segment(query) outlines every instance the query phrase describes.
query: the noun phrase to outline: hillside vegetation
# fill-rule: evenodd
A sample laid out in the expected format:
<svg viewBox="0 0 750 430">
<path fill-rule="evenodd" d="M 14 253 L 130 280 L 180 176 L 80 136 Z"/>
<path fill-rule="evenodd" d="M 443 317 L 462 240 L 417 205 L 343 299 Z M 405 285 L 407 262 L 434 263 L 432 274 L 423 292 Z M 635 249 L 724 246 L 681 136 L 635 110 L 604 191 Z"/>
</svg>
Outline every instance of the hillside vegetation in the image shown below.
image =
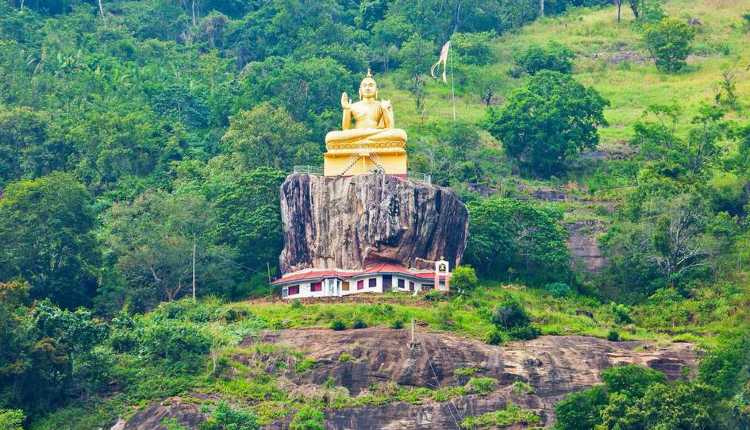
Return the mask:
<svg viewBox="0 0 750 430">
<path fill-rule="evenodd" d="M 12 0 L 0 3 L 0 347 L 0 430 L 106 428 L 152 403 L 178 395 L 210 418 L 200 429 L 252 429 L 286 419 L 294 429 L 323 429 L 324 411 L 401 402 L 416 405 L 490 393 L 498 383 L 466 370 L 466 384 L 434 388 L 381 385 L 355 396 L 330 380 L 308 393 L 290 391 L 284 374 L 302 375 L 319 365 L 302 352 L 263 342 L 247 343 L 266 330 L 319 328 L 334 330 L 382 327 L 405 331 L 413 319 L 423 329 L 496 345 L 542 336 L 578 335 L 659 345 L 690 341 L 702 352 L 697 371 L 669 383 L 660 372 L 633 366 L 617 367 L 602 376 L 604 383 L 568 397 L 557 406 L 557 429 L 736 429 L 750 426 L 750 283 L 750 0 L 635 0 L 623 2 L 620 23 L 611 1 L 546 0 L 545 16 L 539 16 L 539 1 L 351 0 L 230 1 Z M 412 297 L 395 293 L 331 303 L 282 303 L 267 282 L 276 272 L 282 240 L 277 189 L 295 165 L 321 165 L 324 133 L 340 125 L 339 92 L 353 94 L 368 68 L 373 69 L 382 98 L 393 101 L 397 126 L 407 129 L 410 169 L 456 191 L 467 204 L 471 216 L 469 244 L 449 297 L 433 293 Z M 509 403 L 506 408 L 462 421 L 467 429 L 540 422 L 537 414 Z M 588 271 L 570 252 L 568 236 L 582 232 L 601 253 L 601 267 Z M 453 43 L 445 84 L 427 74 L 448 37 Z M 526 382 L 517 382 L 514 395 L 534 392 Z M 183 428 L 178 421 L 161 422 L 169 430 Z"/>
</svg>

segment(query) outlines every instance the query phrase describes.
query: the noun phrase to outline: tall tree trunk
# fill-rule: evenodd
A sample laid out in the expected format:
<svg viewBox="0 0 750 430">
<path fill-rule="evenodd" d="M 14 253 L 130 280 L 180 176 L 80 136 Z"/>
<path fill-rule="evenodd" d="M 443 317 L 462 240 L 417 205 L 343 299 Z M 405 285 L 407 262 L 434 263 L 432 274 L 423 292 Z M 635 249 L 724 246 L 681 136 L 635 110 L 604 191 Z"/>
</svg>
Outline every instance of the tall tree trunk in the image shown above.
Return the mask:
<svg viewBox="0 0 750 430">
<path fill-rule="evenodd" d="M 636 19 L 639 19 L 640 15 L 640 0 L 630 0 L 630 6 L 633 13 Z"/>
<path fill-rule="evenodd" d="M 99 11 L 102 18 L 103 19 L 105 19 L 105 17 L 103 5 L 102 0 L 98 0 Z"/>
<path fill-rule="evenodd" d="M 196 12 L 196 1 L 194 0 L 192 2 L 192 18 L 193 26 L 195 26 L 197 25 Z"/>
<path fill-rule="evenodd" d="M 539 0 L 539 15 L 540 17 L 544 17 L 545 15 L 545 0 Z"/>
<path fill-rule="evenodd" d="M 615 0 L 617 7 L 617 22 L 620 23 L 621 21 L 621 11 L 622 1 L 624 0 Z"/>
</svg>

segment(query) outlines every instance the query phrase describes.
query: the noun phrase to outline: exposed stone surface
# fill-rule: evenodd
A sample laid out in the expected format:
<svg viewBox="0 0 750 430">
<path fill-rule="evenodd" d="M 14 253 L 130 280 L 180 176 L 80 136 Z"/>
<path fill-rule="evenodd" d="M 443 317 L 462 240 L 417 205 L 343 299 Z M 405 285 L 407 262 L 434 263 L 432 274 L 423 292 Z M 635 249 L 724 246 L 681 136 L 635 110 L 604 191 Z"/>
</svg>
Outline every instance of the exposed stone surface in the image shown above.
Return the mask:
<svg viewBox="0 0 750 430">
<path fill-rule="evenodd" d="M 391 381 L 400 385 L 433 388 L 466 384 L 468 377 L 454 375 L 457 368 L 477 368 L 476 376 L 493 377 L 499 381 L 499 389 L 486 396 L 469 395 L 446 403 L 427 402 L 421 405 L 397 403 L 374 407 L 343 409 L 327 411 L 328 429 L 456 429 L 454 419 L 493 411 L 502 408 L 510 401 L 523 407 L 537 411 L 548 426 L 552 423 L 554 404 L 567 393 L 589 387 L 600 382 L 600 371 L 617 364 L 637 364 L 651 367 L 664 372 L 673 379 L 681 376 L 683 367 L 694 367 L 696 356 L 691 344 L 673 344 L 666 347 L 658 347 L 640 342 L 615 342 L 583 336 L 547 336 L 526 342 L 515 342 L 501 347 L 493 346 L 443 333 L 417 333 L 418 348 L 409 348 L 410 338 L 409 330 L 373 329 L 334 332 L 330 330 L 286 330 L 263 335 L 259 341 L 283 344 L 304 352 L 317 363 L 311 371 L 293 377 L 298 385 L 323 384 L 331 378 L 335 384 L 346 387 L 353 396 L 363 392 L 371 385 Z M 526 382 L 534 388 L 534 394 L 514 393 L 511 385 L 516 381 Z M 352 359 L 347 361 L 338 360 L 342 353 L 350 354 Z M 268 428 L 283 428 L 283 423 Z M 247 344 L 258 340 L 246 340 Z"/>
<path fill-rule="evenodd" d="M 448 189 L 381 174 L 360 175 L 347 177 L 328 177 L 304 174 L 293 174 L 288 177 L 281 188 L 281 207 L 285 245 L 280 257 L 280 266 L 283 274 L 311 267 L 318 268 L 361 269 L 372 262 L 384 261 L 400 263 L 408 267 L 417 267 L 439 259 L 442 255 L 454 266 L 459 262 L 465 249 L 468 232 L 468 211 L 456 195 Z"/>
<path fill-rule="evenodd" d="M 684 368 L 694 369 L 696 354 L 691 344 L 681 343 L 659 346 L 641 342 L 615 342 L 583 336 L 545 336 L 528 342 L 515 342 L 498 347 L 444 333 L 417 332 L 415 349 L 409 346 L 411 340 L 409 331 L 379 328 L 338 331 L 319 329 L 268 332 L 243 342 L 244 348 L 259 342 L 273 343 L 301 351 L 317 363 L 312 369 L 301 374 L 290 370 L 280 380 L 284 390 L 294 396 L 303 393 L 307 397 L 315 397 L 315 390 L 331 384 L 346 387 L 352 396 L 364 393 L 372 386 L 385 383 L 432 388 L 464 385 L 469 377 L 456 375 L 456 368 L 477 368 L 475 376 L 495 377 L 499 382 L 496 390 L 486 395 L 467 395 L 445 402 L 424 401 L 421 405 L 399 402 L 384 405 L 326 410 L 326 429 L 388 429 L 397 430 L 457 429 L 456 423 L 468 416 L 474 416 L 504 408 L 510 402 L 538 413 L 544 426 L 550 427 L 554 420 L 554 404 L 567 393 L 589 387 L 600 382 L 601 371 L 617 364 L 636 364 L 648 366 L 664 372 L 672 379 L 681 377 Z M 196 430 L 205 418 L 194 405 L 170 399 L 145 409 L 130 419 L 124 430 L 166 429 L 160 424 L 164 418 L 174 418 L 187 429 Z M 278 430 L 288 429 L 290 416 L 264 428 Z M 527 382 L 534 392 L 526 393 L 512 387 L 515 381 Z M 247 360 L 273 361 L 247 348 Z M 346 360 L 338 359 L 343 352 L 352 357 Z M 511 428 L 524 428 L 520 425 Z"/>
<path fill-rule="evenodd" d="M 174 397 L 157 404 L 153 404 L 137 413 L 121 428 L 124 430 L 167 430 L 165 422 L 171 419 L 175 421 L 185 428 L 190 429 L 198 429 L 199 425 L 208 418 L 204 414 L 199 411 L 199 407 L 196 404 L 184 402 L 180 397 Z"/>
<path fill-rule="evenodd" d="M 565 226 L 569 234 L 567 245 L 575 264 L 580 264 L 581 268 L 593 273 L 599 272 L 605 265 L 607 261 L 598 243 L 598 236 L 605 231 L 603 224 L 595 219 L 588 221 L 580 221 L 567 224 Z"/>
</svg>

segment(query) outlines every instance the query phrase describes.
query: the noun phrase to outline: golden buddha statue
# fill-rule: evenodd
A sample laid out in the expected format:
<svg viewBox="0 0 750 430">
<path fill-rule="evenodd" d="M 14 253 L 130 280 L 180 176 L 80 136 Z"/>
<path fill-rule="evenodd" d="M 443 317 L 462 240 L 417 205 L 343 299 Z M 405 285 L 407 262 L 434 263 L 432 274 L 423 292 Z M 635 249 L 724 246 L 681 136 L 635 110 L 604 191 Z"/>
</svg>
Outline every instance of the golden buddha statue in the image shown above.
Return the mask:
<svg viewBox="0 0 750 430">
<path fill-rule="evenodd" d="M 364 174 L 380 168 L 387 174 L 405 176 L 407 172 L 405 147 L 407 136 L 404 130 L 394 128 L 393 110 L 389 100 L 378 101 L 377 85 L 368 69 L 368 74 L 361 82 L 359 90 L 360 101 L 352 103 L 346 92 L 342 93 L 341 104 L 343 111 L 342 130 L 329 132 L 325 139 L 327 151 L 324 157 L 324 175 L 329 176 Z"/>
</svg>

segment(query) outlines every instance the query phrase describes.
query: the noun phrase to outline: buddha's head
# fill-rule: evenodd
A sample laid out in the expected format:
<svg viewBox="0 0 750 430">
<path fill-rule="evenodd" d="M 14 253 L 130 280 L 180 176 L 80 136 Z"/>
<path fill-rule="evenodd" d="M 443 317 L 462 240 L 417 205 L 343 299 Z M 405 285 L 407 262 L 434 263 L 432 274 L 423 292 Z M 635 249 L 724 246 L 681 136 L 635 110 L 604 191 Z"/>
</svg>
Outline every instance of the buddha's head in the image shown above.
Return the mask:
<svg viewBox="0 0 750 430">
<path fill-rule="evenodd" d="M 368 68 L 368 73 L 366 77 L 361 81 L 359 89 L 359 96 L 361 100 L 372 100 L 377 99 L 378 92 L 377 91 L 377 85 L 371 74 L 370 70 Z"/>
</svg>

